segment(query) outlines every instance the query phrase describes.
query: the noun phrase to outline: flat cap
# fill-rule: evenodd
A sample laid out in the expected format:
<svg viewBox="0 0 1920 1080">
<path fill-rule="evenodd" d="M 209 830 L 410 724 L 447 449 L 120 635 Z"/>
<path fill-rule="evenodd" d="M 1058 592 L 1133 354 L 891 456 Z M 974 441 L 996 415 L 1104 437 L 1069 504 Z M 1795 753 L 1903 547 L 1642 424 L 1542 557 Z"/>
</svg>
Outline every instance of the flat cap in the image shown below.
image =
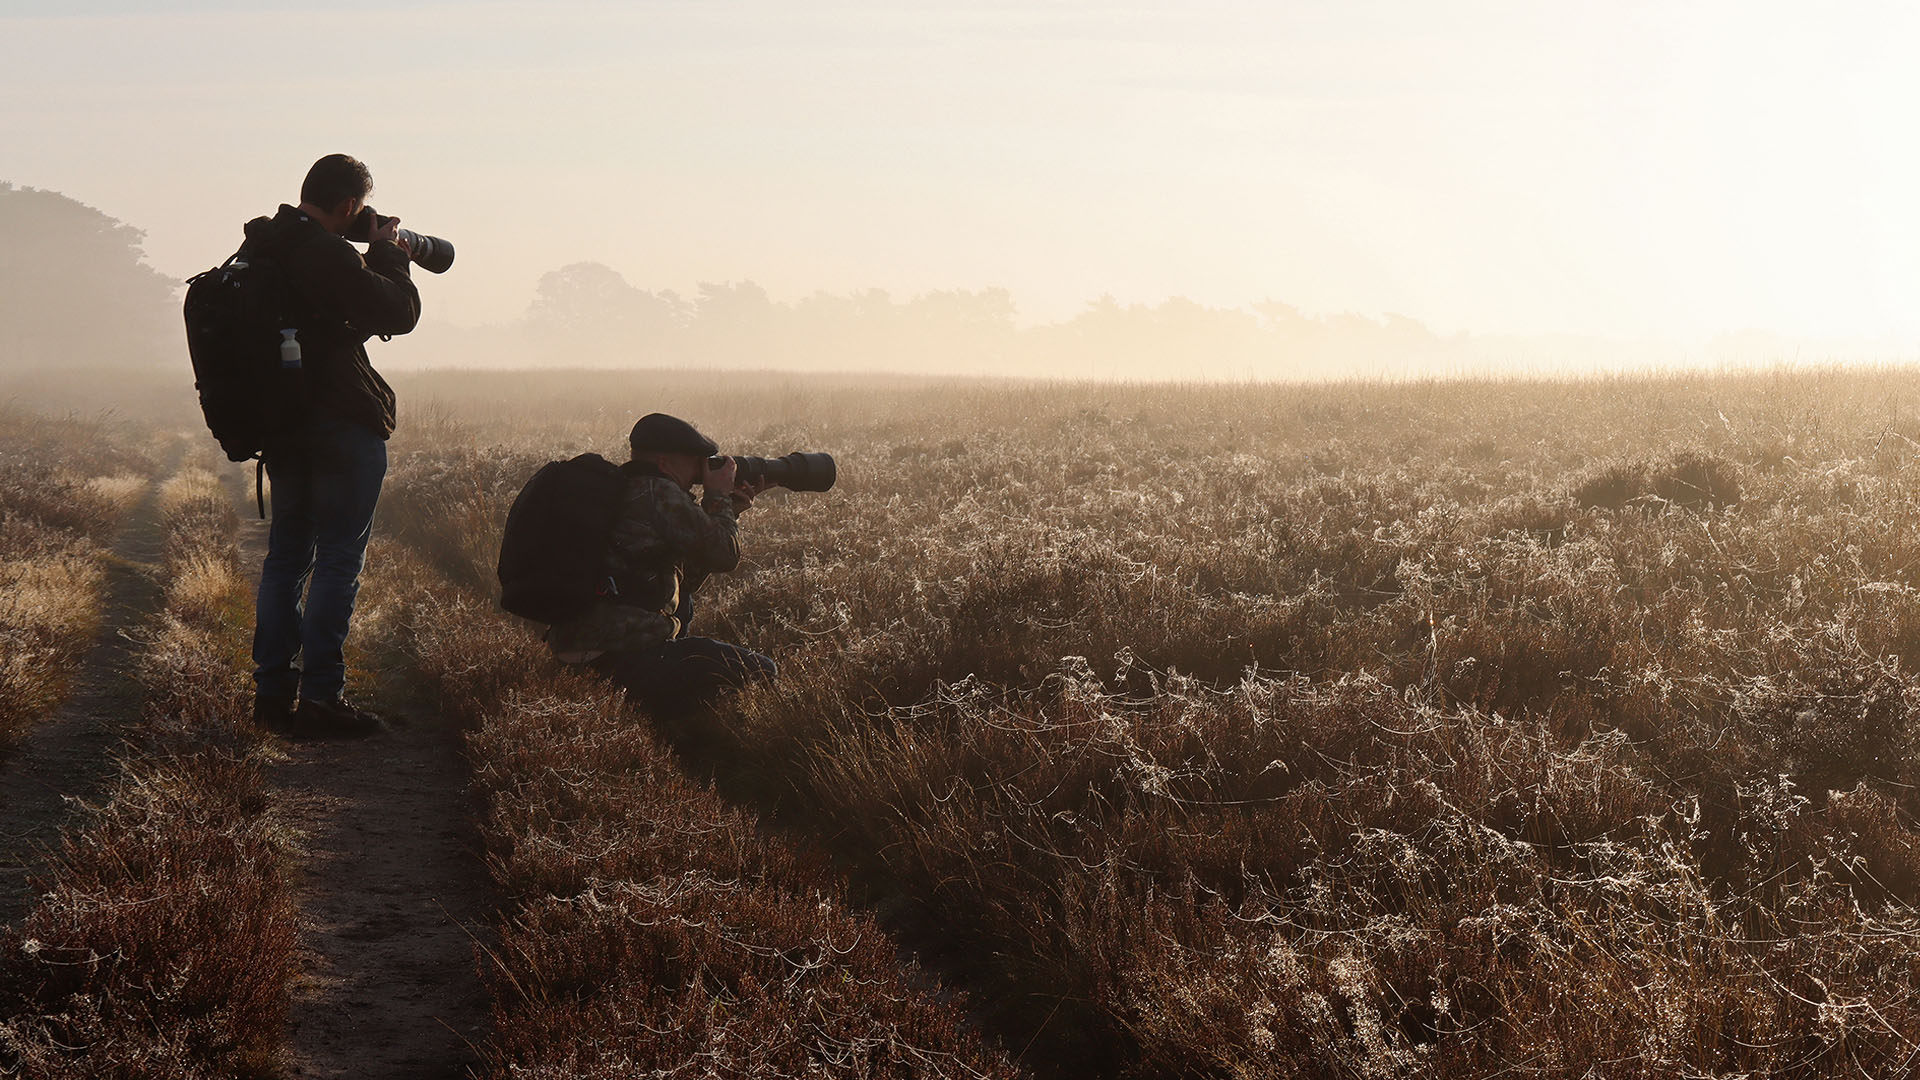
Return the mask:
<svg viewBox="0 0 1920 1080">
<path fill-rule="evenodd" d="M 718 447 L 716 443 L 702 434 L 686 421 L 661 413 L 651 413 L 637 420 L 631 431 L 629 441 L 633 453 L 681 453 L 704 457 L 716 454 Z"/>
</svg>

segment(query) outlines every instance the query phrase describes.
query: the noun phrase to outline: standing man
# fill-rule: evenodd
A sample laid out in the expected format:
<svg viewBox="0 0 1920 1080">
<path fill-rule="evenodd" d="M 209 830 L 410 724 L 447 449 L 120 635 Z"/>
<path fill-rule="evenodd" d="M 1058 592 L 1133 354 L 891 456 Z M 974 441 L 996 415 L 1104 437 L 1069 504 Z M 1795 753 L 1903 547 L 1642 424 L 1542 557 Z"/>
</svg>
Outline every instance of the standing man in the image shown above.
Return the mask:
<svg viewBox="0 0 1920 1080">
<path fill-rule="evenodd" d="M 369 224 L 362 214 L 373 185 L 365 164 L 337 153 L 315 161 L 302 184 L 299 206 L 280 205 L 276 216 L 246 223 L 246 245 L 271 256 L 285 273 L 289 319 L 297 332 L 306 396 L 306 415 L 269 439 L 263 458 L 271 482 L 272 520 L 258 595 L 252 658 L 255 664 L 254 722 L 296 738 L 363 737 L 380 730 L 377 717 L 346 702 L 343 652 L 387 460 L 385 442 L 395 427 L 395 394 L 370 363 L 364 344 L 369 337 L 407 334 L 419 321 L 420 297 L 409 276 L 409 255 L 397 238 L 398 219 L 380 218 Z M 369 243 L 364 257 L 345 239 L 351 228 Z"/>
</svg>

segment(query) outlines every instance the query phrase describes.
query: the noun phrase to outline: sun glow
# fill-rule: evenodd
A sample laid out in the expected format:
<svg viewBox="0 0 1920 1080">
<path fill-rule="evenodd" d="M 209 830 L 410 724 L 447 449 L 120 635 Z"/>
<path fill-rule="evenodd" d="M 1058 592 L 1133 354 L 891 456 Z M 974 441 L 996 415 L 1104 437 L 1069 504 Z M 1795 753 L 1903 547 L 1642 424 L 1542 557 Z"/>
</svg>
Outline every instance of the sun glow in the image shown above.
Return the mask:
<svg viewBox="0 0 1920 1080">
<path fill-rule="evenodd" d="M 1151 304 L 1176 295 L 1227 308 L 1273 298 L 1312 313 L 1406 314 L 1442 334 L 1579 334 L 1696 340 L 1733 331 L 1891 343 L 1920 338 L 1920 155 L 1903 132 L 1920 87 L 1918 15 L 1900 4 L 1850 4 L 1809 18 L 1799 5 L 1695 2 L 1568 7 L 1494 2 L 1441 6 L 1384 0 L 1342 5 L 831 5 L 417 4 L 372 17 L 333 18 L 288 5 L 237 12 L 187 2 L 134 14 L 128 5 L 25 5 L 0 39 L 0 179 L 63 191 L 147 230 L 150 259 L 168 274 L 192 273 L 232 244 L 239 221 L 284 199 L 309 159 L 347 149 L 374 166 L 377 203 L 461 244 L 462 270 L 434 283 L 433 306 L 451 324 L 495 323 L 523 312 L 542 273 L 581 261 L 606 263 L 639 288 L 693 291 L 698 282 L 753 280 L 778 299 L 883 288 L 903 297 L 944 289 L 1007 288 L 1023 324 L 1068 318 L 1101 294 Z M 282 64 L 285 41 L 326 63 Z"/>
</svg>

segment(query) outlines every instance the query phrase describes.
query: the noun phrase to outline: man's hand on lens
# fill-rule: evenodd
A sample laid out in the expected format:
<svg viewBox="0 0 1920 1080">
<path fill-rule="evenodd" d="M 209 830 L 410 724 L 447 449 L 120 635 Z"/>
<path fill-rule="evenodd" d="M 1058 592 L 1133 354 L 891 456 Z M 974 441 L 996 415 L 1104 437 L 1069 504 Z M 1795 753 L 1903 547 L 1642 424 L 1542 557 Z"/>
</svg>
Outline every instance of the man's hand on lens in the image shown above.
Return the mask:
<svg viewBox="0 0 1920 1080">
<path fill-rule="evenodd" d="M 752 477 L 739 479 L 733 490 L 733 495 L 742 502 L 742 508 L 751 505 L 753 499 L 759 494 L 772 486 L 765 475 L 757 475 Z"/>
</svg>

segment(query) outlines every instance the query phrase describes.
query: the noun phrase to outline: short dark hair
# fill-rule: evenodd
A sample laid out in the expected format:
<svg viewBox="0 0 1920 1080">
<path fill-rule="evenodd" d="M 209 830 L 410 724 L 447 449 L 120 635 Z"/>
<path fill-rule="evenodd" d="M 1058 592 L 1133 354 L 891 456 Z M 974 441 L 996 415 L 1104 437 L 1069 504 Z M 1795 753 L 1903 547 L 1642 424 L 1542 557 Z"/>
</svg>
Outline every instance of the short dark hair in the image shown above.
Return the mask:
<svg viewBox="0 0 1920 1080">
<path fill-rule="evenodd" d="M 321 158 L 312 165 L 301 186 L 301 201 L 328 211 L 344 200 L 355 199 L 363 201 L 371 194 L 373 186 L 370 172 L 364 163 L 346 154 L 332 154 Z"/>
</svg>

